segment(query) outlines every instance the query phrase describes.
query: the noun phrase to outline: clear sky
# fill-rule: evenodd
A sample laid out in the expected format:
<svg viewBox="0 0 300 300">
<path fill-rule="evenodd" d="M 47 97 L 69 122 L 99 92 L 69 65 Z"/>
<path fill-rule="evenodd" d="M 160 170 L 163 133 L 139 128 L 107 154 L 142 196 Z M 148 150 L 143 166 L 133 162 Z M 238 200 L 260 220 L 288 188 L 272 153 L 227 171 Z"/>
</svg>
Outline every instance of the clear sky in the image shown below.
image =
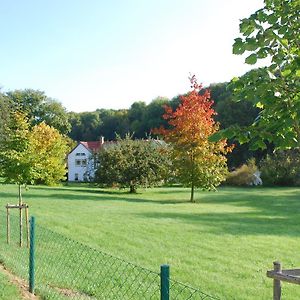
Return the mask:
<svg viewBox="0 0 300 300">
<path fill-rule="evenodd" d="M 228 81 L 233 77 L 244 73 L 251 68 L 243 63 L 243 57 L 232 54 L 233 39 L 239 36 L 239 19 L 245 18 L 263 6 L 263 0 L 13 0 L 0 0 L 0 85 L 4 91 L 28 88 L 43 90 L 50 97 L 57 99 L 70 111 L 90 111 L 100 108 L 129 108 L 134 101 L 144 101 L 148 103 L 157 96 L 172 97 L 189 90 L 188 73 L 195 74 L 200 82 L 206 85 L 217 82 Z"/>
</svg>

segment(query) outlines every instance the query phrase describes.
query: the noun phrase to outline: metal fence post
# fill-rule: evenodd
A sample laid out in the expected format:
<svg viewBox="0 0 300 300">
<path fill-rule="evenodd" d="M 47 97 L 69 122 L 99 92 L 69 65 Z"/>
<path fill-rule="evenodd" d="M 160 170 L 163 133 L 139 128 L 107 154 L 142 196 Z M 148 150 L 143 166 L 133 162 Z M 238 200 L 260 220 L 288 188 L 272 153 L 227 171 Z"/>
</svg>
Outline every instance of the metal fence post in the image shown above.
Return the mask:
<svg viewBox="0 0 300 300">
<path fill-rule="evenodd" d="M 29 259 L 29 291 L 30 293 L 34 293 L 35 275 L 35 217 L 32 216 L 30 220 L 30 240 Z"/>
<path fill-rule="evenodd" d="M 273 282 L 273 299 L 276 300 L 281 300 L 281 281 L 277 279 L 274 279 Z M 281 273 L 282 269 L 281 267 L 281 263 L 276 261 L 274 263 L 273 261 L 274 271 L 280 273 Z"/>
<path fill-rule="evenodd" d="M 169 280 L 170 276 L 169 265 L 161 265 L 161 271 L 160 275 L 161 281 L 161 288 L 160 286 L 161 294 L 161 300 L 169 300 L 170 298 L 170 293 Z"/>
</svg>

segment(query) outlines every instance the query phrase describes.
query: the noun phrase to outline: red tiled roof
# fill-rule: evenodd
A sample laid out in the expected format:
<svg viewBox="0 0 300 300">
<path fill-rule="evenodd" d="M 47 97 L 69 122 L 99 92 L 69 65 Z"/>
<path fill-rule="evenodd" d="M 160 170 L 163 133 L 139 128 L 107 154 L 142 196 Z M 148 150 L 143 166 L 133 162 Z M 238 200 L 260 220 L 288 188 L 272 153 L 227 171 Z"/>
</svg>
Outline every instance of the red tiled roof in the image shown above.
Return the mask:
<svg viewBox="0 0 300 300">
<path fill-rule="evenodd" d="M 93 152 L 97 152 L 101 147 L 104 144 L 100 141 L 80 141 L 80 144 L 84 145 L 86 148 Z"/>
</svg>

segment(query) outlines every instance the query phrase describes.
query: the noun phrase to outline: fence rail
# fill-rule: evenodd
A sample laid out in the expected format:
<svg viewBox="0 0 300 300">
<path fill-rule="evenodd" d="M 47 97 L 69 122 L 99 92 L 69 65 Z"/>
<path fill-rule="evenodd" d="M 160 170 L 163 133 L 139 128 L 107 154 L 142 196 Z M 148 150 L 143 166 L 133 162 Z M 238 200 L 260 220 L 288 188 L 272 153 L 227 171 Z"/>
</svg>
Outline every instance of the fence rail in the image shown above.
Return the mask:
<svg viewBox="0 0 300 300">
<path fill-rule="evenodd" d="M 92 248 L 39 225 L 34 226 L 34 219 L 31 218 L 31 228 L 30 251 L 27 247 L 20 248 L 18 242 L 19 234 L 18 217 L 11 215 L 11 235 L 10 244 L 7 245 L 5 227 L 5 214 L 0 211 L 0 261 L 15 275 L 26 280 L 30 277 L 29 289 L 40 295 L 45 299 L 66 300 L 74 299 L 83 300 L 108 299 L 137 300 L 147 299 L 160 300 L 186 300 L 190 299 L 201 300 L 219 299 L 196 289 L 170 278 L 168 266 L 162 266 L 160 273 L 152 271 L 106 253 Z"/>
</svg>

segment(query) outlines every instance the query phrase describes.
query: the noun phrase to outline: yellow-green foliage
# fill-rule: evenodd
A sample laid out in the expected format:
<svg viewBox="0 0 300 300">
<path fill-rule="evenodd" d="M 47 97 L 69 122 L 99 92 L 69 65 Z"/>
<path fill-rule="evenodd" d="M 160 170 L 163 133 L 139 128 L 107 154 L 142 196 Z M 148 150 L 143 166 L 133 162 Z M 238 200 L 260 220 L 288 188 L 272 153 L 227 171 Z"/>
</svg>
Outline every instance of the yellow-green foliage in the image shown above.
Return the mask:
<svg viewBox="0 0 300 300">
<path fill-rule="evenodd" d="M 253 174 L 258 170 L 253 157 L 252 159 L 248 160 L 246 164 L 244 164 L 236 170 L 229 173 L 226 180 L 226 184 L 230 185 L 241 186 L 251 185 L 252 181 L 253 183 L 254 178 Z"/>
</svg>

